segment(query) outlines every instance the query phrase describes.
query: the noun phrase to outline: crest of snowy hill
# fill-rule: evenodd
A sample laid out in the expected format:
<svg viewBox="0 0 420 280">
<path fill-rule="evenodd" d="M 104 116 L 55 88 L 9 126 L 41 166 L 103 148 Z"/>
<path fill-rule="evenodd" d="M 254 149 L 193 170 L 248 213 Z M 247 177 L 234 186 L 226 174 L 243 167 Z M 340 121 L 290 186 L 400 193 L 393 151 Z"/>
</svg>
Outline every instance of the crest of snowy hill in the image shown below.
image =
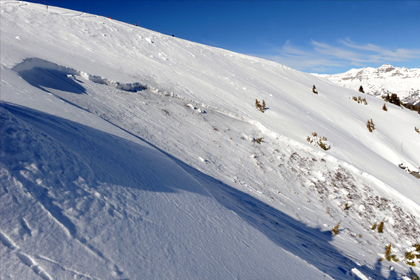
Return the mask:
<svg viewBox="0 0 420 280">
<path fill-rule="evenodd" d="M 416 106 L 420 106 L 420 68 L 408 69 L 404 67 L 394 67 L 389 64 L 385 64 L 376 69 L 371 67 L 356 69 L 352 69 L 344 73 L 331 75 L 325 74 L 313 74 L 316 76 L 325 78 L 334 83 L 345 87 L 357 90 L 362 86 L 365 93 L 380 97 L 384 97 L 388 94 L 390 95 L 393 93 L 397 94 L 400 99 L 403 103 L 411 104 Z"/>
<path fill-rule="evenodd" d="M 355 91 L 269 61 L 191 42 L 99 16 L 20 1 L 1 1 L 1 21 L 0 216 L 0 277 L 16 279 L 376 279 L 408 279 L 419 274 L 420 234 L 420 185 L 418 177 L 420 162 L 420 115 L 390 104 L 384 112 L 382 99 L 366 95 L 363 102 L 354 102 Z"/>
</svg>

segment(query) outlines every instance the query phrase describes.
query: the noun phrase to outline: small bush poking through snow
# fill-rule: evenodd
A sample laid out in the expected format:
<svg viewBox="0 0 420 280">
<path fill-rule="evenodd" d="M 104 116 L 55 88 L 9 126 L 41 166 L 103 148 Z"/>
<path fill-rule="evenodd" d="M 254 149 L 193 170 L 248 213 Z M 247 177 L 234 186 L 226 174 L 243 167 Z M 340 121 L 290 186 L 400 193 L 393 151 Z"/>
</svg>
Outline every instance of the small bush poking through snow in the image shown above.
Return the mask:
<svg viewBox="0 0 420 280">
<path fill-rule="evenodd" d="M 385 246 L 386 249 L 385 254 L 385 259 L 388 261 L 392 261 L 397 262 L 400 260 L 398 259 L 397 259 L 395 254 L 391 254 L 391 244 L 387 245 L 389 246 Z"/>
<path fill-rule="evenodd" d="M 371 230 L 375 230 L 377 227 L 377 222 L 375 222 L 371 228 Z"/>
<path fill-rule="evenodd" d="M 405 103 L 401 102 L 401 105 L 408 109 L 410 109 L 412 111 L 418 111 L 420 107 L 419 105 L 419 108 L 417 108 L 412 104 Z"/>
<path fill-rule="evenodd" d="M 315 131 L 313 134 L 312 132 L 312 137 L 308 136 L 306 140 L 308 142 L 325 150 L 328 150 L 332 147 L 326 143 L 327 139 L 328 138 L 324 137 L 317 136 L 317 134 Z"/>
<path fill-rule="evenodd" d="M 263 99 L 262 101 L 262 105 L 256 98 L 255 105 L 256 109 L 257 109 L 263 113 L 264 113 L 267 108 L 266 107 L 265 101 Z"/>
<path fill-rule="evenodd" d="M 367 105 L 368 105 L 368 104 L 365 98 L 362 98 L 361 101 L 362 104 Z"/>
<path fill-rule="evenodd" d="M 364 93 L 364 91 L 362 86 L 359 87 L 359 92 Z"/>
<path fill-rule="evenodd" d="M 339 222 L 338 223 L 332 230 L 332 232 L 335 236 L 336 235 L 339 233 L 339 228 L 341 221 Z"/>
<path fill-rule="evenodd" d="M 372 118 L 370 121 L 368 120 L 366 125 L 369 131 L 369 132 L 373 132 L 374 129 L 375 131 L 375 126 L 372 120 Z"/>
<path fill-rule="evenodd" d="M 312 92 L 316 94 L 318 94 L 317 90 L 316 89 L 315 85 L 313 85 Z"/>
<path fill-rule="evenodd" d="M 407 261 L 407 263 L 406 261 L 407 265 L 415 267 L 416 266 L 414 261 Z"/>
<path fill-rule="evenodd" d="M 377 230 L 379 234 L 380 233 L 383 233 L 384 225 L 384 220 L 382 220 L 378 226 Z"/>
<path fill-rule="evenodd" d="M 415 261 L 416 259 L 420 259 L 420 244 L 415 244 L 414 247 L 414 251 L 412 248 L 412 250 L 405 253 L 405 259 L 407 264 L 411 266 L 416 266 Z"/>
<path fill-rule="evenodd" d="M 398 96 L 396 95 L 398 94 L 391 94 L 391 95 L 390 97 L 388 93 L 386 97 L 385 96 L 385 101 L 388 102 L 389 102 L 398 106 L 401 106 L 401 102 Z"/>
<path fill-rule="evenodd" d="M 253 140 L 259 144 L 261 144 L 261 143 L 264 138 L 262 137 L 260 138 L 255 139 Z"/>
<path fill-rule="evenodd" d="M 385 102 L 382 108 L 382 110 L 387 111 L 387 108 Z"/>
<path fill-rule="evenodd" d="M 357 98 L 354 96 L 351 98 L 358 103 L 361 104 L 368 105 L 368 104 L 365 98 L 361 98 L 359 95 Z"/>
<path fill-rule="evenodd" d="M 420 244 L 414 244 L 414 249 L 412 249 L 408 252 L 405 253 L 405 255 L 406 263 L 411 266 L 416 266 L 415 262 L 416 258 L 420 263 Z"/>
</svg>

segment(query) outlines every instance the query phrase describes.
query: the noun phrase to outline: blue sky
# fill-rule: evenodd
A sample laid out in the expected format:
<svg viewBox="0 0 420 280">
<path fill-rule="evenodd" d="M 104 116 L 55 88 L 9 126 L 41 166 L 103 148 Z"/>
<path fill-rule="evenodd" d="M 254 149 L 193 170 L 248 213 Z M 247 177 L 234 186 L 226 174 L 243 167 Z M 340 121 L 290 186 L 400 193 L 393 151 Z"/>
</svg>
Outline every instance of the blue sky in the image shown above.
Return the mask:
<svg viewBox="0 0 420 280">
<path fill-rule="evenodd" d="M 109 17 L 166 34 L 204 44 L 222 48 L 275 61 L 301 71 L 333 74 L 347 71 L 352 68 L 371 67 L 378 67 L 386 63 L 399 67 L 420 68 L 420 1 L 255 1 L 105 1 L 85 1 L 79 0 L 67 1 L 47 0 L 47 4 Z M 43 0 L 29 2 L 45 3 Z"/>
</svg>

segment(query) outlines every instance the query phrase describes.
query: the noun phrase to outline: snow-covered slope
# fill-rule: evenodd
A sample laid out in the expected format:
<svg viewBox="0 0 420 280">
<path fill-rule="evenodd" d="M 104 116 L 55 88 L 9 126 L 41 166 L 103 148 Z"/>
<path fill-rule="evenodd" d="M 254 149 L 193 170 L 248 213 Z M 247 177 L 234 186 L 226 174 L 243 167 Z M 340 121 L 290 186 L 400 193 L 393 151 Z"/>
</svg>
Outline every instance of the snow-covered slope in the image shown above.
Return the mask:
<svg viewBox="0 0 420 280">
<path fill-rule="evenodd" d="M 367 279 L 400 278 L 420 271 L 406 264 L 405 253 L 420 241 L 420 181 L 397 165 L 402 164 L 415 172 L 420 165 L 420 136 L 414 129 L 420 126 L 419 115 L 395 106 L 382 110 L 383 101 L 366 95 L 367 106 L 353 101 L 354 91 L 272 62 L 190 42 L 98 16 L 18 1 L 1 1 L 1 167 L 0 278 L 25 279 L 234 279 Z M 324 150 L 306 141 L 314 133 L 326 137 L 330 150 Z M 400 262 L 379 261 L 389 243 Z M 267 106 L 264 114 L 255 108 L 255 99 L 264 100 Z M 377 128 L 371 134 L 366 127 L 367 119 L 372 119 Z M 385 226 L 383 234 L 370 229 L 382 221 Z M 331 235 L 331 229 L 339 223 L 339 235 Z M 310 91 L 315 83 L 318 95 Z"/>
<path fill-rule="evenodd" d="M 385 64 L 378 68 L 367 67 L 369 68 L 352 69 L 344 73 L 331 75 L 323 74 L 313 74 L 319 77 L 325 78 L 334 83 L 357 90 L 362 86 L 365 93 L 377 96 L 383 97 L 389 94 L 395 93 L 405 103 L 420 106 L 420 68 L 408 69 L 404 67 L 394 67 L 389 64 Z"/>
</svg>

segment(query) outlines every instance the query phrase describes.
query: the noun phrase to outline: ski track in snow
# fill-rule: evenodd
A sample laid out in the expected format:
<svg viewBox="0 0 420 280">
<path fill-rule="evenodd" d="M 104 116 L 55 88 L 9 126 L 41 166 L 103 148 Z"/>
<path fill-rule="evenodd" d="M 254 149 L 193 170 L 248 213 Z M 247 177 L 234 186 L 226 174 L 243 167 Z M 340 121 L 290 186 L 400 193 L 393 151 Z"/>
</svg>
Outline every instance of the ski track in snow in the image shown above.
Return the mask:
<svg viewBox="0 0 420 280">
<path fill-rule="evenodd" d="M 13 241 L 5 234 L 1 232 L 0 233 L 0 240 L 3 244 L 5 246 L 12 250 L 13 250 L 17 247 Z"/>
<path fill-rule="evenodd" d="M 33 259 L 32 257 L 23 253 L 18 252 L 17 254 L 16 252 L 17 257 L 26 265 L 31 268 L 32 271 L 41 278 L 45 280 L 50 280 L 52 279 L 50 275 L 43 270 Z"/>
<path fill-rule="evenodd" d="M 2 232 L 0 232 L 0 240 L 3 244 L 5 246 L 14 252 L 19 260 L 25 265 L 29 267 L 36 275 L 45 280 L 52 280 L 51 276 L 46 272 L 44 270 L 40 265 L 36 263 L 32 257 L 26 254 L 21 252 L 20 248 L 5 234 Z"/>
<path fill-rule="evenodd" d="M 76 271 L 61 264 L 47 257 L 41 255 L 37 255 L 36 258 L 42 260 L 49 262 L 57 266 L 62 270 L 70 273 L 73 274 L 73 278 L 82 279 L 99 279 L 97 278 L 93 278 L 83 273 Z"/>
</svg>

